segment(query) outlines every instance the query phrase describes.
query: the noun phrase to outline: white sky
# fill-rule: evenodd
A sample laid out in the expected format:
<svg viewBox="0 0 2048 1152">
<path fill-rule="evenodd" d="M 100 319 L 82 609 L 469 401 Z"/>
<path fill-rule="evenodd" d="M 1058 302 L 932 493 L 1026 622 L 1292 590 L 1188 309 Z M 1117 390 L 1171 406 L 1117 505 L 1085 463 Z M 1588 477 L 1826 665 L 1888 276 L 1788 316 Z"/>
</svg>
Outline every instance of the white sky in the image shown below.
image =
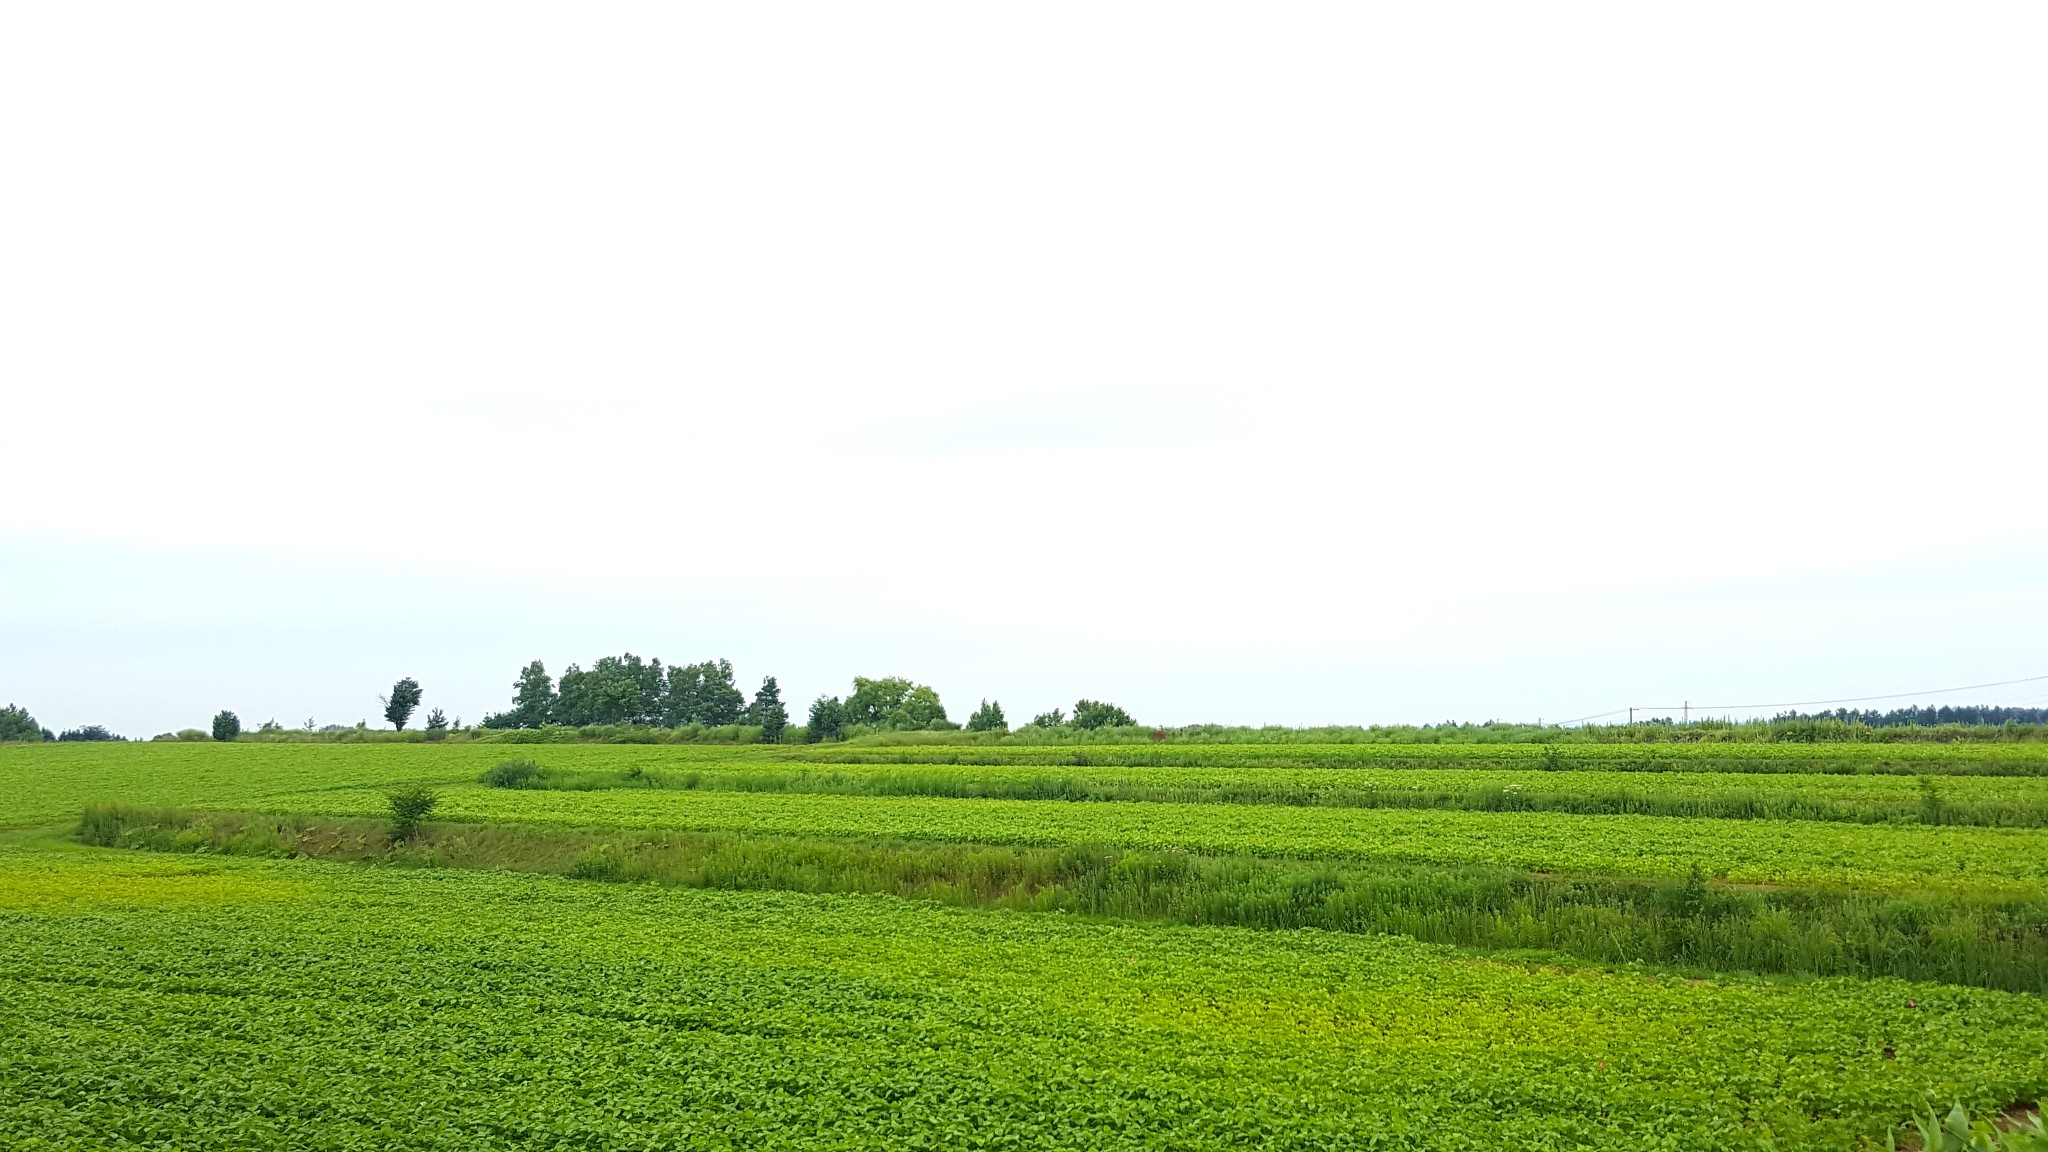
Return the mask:
<svg viewBox="0 0 2048 1152">
<path fill-rule="evenodd" d="M 1148 722 L 1372 722 L 1577 716 L 1635 703 L 1811 700 L 2048 674 L 2048 539 L 2041 484 L 2048 411 L 2048 10 L 2035 4 L 1425 5 L 73 5 L 0 8 L 0 692 L 55 728 L 100 721 L 135 736 L 200 723 L 222 706 L 255 720 L 354 722 L 404 673 L 453 715 L 505 707 L 517 667 L 632 651 L 673 661 L 729 656 L 748 687 L 774 672 L 796 707 L 860 673 L 932 682 L 958 717 L 991 695 L 1016 719 L 1084 695 L 1120 701 Z M 1964 697 L 2048 703 L 2043 683 Z"/>
</svg>

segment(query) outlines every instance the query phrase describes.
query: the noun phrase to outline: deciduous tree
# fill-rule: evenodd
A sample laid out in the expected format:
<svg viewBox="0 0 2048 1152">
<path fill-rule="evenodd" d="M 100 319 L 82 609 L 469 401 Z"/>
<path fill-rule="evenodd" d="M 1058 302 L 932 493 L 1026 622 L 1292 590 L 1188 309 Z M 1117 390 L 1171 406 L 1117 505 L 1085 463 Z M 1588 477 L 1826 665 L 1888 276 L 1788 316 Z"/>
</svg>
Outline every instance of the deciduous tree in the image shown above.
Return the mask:
<svg viewBox="0 0 2048 1152">
<path fill-rule="evenodd" d="M 1107 727 L 1121 727 L 1134 726 L 1136 722 L 1124 709 L 1109 703 L 1083 699 L 1076 702 L 1072 723 L 1075 727 L 1083 729 L 1097 729 Z"/>
<path fill-rule="evenodd" d="M 406 676 L 395 683 L 388 697 L 379 697 L 384 706 L 384 717 L 398 730 L 402 731 L 421 700 L 422 692 L 418 681 Z"/>
</svg>

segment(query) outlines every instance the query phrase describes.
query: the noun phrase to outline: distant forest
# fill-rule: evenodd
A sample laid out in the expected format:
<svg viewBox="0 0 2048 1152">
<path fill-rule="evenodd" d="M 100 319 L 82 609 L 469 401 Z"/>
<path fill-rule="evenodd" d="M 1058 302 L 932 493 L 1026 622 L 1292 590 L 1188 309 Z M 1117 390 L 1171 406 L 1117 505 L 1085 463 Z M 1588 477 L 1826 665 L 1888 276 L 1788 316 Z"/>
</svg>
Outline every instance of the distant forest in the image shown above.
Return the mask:
<svg viewBox="0 0 2048 1152">
<path fill-rule="evenodd" d="M 1987 706 L 1944 706 L 1935 707 L 1915 706 L 1886 711 L 1838 709 L 1813 713 L 1785 712 L 1773 717 L 1773 722 L 1792 721 L 1832 720 L 1872 727 L 1932 726 L 1955 724 L 1984 725 L 2048 723 L 2048 708 Z"/>
</svg>

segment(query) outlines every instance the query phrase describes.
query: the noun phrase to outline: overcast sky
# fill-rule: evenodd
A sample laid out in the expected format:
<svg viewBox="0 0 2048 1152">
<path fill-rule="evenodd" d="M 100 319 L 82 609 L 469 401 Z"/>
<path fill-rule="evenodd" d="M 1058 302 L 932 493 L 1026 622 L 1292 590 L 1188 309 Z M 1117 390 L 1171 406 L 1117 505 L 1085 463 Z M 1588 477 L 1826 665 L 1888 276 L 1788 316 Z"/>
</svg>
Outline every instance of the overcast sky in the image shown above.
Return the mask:
<svg viewBox="0 0 2048 1152">
<path fill-rule="evenodd" d="M 2036 5 L 431 4 L 345 5 L 37 4 L 0 9 L 0 693 L 54 728 L 96 722 L 143 736 L 235 709 L 246 721 L 354 723 L 401 674 L 466 720 L 507 705 L 516 669 L 630 651 L 675 662 L 728 656 L 748 689 L 772 672 L 797 706 L 860 675 L 901 674 L 936 686 L 958 720 L 986 695 L 1018 719 L 1085 694 L 1157 723 L 1564 719 L 1634 705 L 1777 703 L 2048 675 L 2048 277 L 2048 10 Z M 1960 698 L 2048 704 L 2048 680 Z"/>
</svg>

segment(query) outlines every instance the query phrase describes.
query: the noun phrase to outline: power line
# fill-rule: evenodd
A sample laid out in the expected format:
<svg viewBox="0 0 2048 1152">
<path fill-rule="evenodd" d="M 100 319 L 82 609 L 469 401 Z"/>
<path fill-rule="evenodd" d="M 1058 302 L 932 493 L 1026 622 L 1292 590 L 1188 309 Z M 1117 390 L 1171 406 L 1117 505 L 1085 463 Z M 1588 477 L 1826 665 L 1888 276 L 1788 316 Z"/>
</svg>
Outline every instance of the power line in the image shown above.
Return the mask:
<svg viewBox="0 0 2048 1152">
<path fill-rule="evenodd" d="M 1953 687 L 1851 698 L 1742 705 L 1711 704 L 1672 706 L 1634 706 L 1558 722 L 1557 726 L 1565 726 L 1638 711 L 1672 711 L 1682 707 L 1690 711 L 1735 711 L 1777 708 L 1794 708 L 1900 699 L 2047 681 L 2048 674 L 2004 681 Z"/>
<path fill-rule="evenodd" d="M 1691 705 L 1692 710 L 1745 710 L 1787 707 L 1804 707 L 1833 704 L 1856 703 L 1921 696 L 1927 696 L 2048 680 L 2048 674 L 2005 681 L 1946 688 L 1851 698 L 1761 704 L 1721 705 Z M 1675 706 L 1636 706 L 1653 710 L 1669 710 Z"/>
<path fill-rule="evenodd" d="M 1559 722 L 1554 726 L 1566 726 L 1590 720 L 1619 715 L 1630 710 L 1625 708 Z"/>
</svg>

